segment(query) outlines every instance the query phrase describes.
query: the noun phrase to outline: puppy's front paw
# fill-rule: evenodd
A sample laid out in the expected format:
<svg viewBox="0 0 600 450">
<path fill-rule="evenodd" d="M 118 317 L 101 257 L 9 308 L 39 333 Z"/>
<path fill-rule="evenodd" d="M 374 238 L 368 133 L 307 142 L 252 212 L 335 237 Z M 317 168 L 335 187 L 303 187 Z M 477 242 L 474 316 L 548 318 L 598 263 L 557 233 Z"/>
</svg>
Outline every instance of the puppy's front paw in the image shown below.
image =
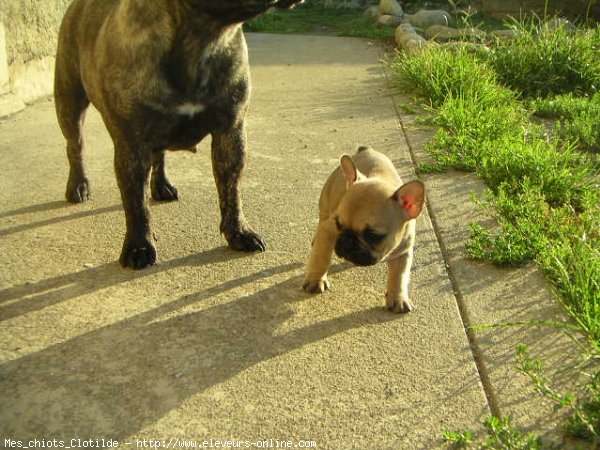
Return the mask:
<svg viewBox="0 0 600 450">
<path fill-rule="evenodd" d="M 393 296 L 386 293 L 386 308 L 390 311 L 396 313 L 407 313 L 412 311 L 416 308 L 406 296 Z"/>
<path fill-rule="evenodd" d="M 329 289 L 329 284 L 326 276 L 319 279 L 314 280 L 307 277 L 304 282 L 302 286 L 303 290 L 310 293 L 323 293 Z"/>
<path fill-rule="evenodd" d="M 144 239 L 143 242 L 136 243 L 125 241 L 120 258 L 120 264 L 125 268 L 129 267 L 135 270 L 143 269 L 156 263 L 157 255 L 155 247 L 148 239 Z"/>
</svg>

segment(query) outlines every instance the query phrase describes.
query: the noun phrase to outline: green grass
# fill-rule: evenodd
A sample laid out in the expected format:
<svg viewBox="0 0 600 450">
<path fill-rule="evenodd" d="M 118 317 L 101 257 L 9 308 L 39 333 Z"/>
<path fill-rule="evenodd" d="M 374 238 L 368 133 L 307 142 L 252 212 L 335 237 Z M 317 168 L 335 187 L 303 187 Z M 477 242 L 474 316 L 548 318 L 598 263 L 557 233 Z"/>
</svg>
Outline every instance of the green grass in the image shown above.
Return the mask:
<svg viewBox="0 0 600 450">
<path fill-rule="evenodd" d="M 582 97 L 570 93 L 549 98 L 535 99 L 530 102 L 530 107 L 537 116 L 556 120 L 554 131 L 558 137 L 564 141 L 577 143 L 581 149 L 600 155 L 600 115 L 600 94 L 596 93 L 592 96 Z"/>
<path fill-rule="evenodd" d="M 498 44 L 490 54 L 490 63 L 498 75 L 500 82 L 509 87 L 523 97 L 542 97 L 567 93 L 586 94 L 594 94 L 600 87 L 600 59 L 597 57 L 600 43 L 600 32 L 598 28 L 584 32 L 570 33 L 564 28 L 560 28 L 554 32 L 540 31 L 540 20 L 533 20 L 526 24 L 514 25 L 518 32 L 516 40 Z"/>
<path fill-rule="evenodd" d="M 530 433 L 525 435 L 515 427 L 512 424 L 508 417 L 497 418 L 493 416 L 485 420 L 483 424 L 486 430 L 488 436 L 483 442 L 477 443 L 472 432 L 468 430 L 458 432 L 448 430 L 444 432 L 443 437 L 444 441 L 453 444 L 453 448 L 475 448 L 484 450 L 539 450 L 543 449 L 540 437 Z"/>
<path fill-rule="evenodd" d="M 320 2 L 312 1 L 298 6 L 290 10 L 275 10 L 245 24 L 245 30 L 249 31 L 271 33 L 291 33 L 300 34 L 328 32 L 339 36 L 356 37 L 362 37 L 387 41 L 392 41 L 394 36 L 394 28 L 378 28 L 371 19 L 364 17 L 362 10 L 344 9 L 332 9 L 324 8 Z"/>
<path fill-rule="evenodd" d="M 440 128 L 426 148 L 435 158 L 436 163 L 425 168 L 430 171 L 451 168 L 476 172 L 490 187 L 489 196 L 480 203 L 501 224 L 498 232 L 473 225 L 468 250 L 470 257 L 488 259 L 498 264 L 517 266 L 535 261 L 551 280 L 562 304 L 585 343 L 582 355 L 587 362 L 600 359 L 600 172 L 596 156 L 582 151 L 586 147 L 582 132 L 576 131 L 552 139 L 534 120 L 526 107 L 531 105 L 538 114 L 555 114 L 560 117 L 562 130 L 574 130 L 589 126 L 600 116 L 584 102 L 545 104 L 540 100 L 524 103 L 521 98 L 573 91 L 579 94 L 595 92 L 600 74 L 590 56 L 596 49 L 594 33 L 582 33 L 583 37 L 568 36 L 560 30 L 557 35 L 537 34 L 520 38 L 514 48 L 501 44 L 486 56 L 461 50 L 451 52 L 435 46 L 409 56 L 399 54 L 391 64 L 399 83 L 418 93 L 435 112 L 434 123 Z M 597 365 L 590 371 L 590 381 L 568 405 L 573 412 L 571 431 L 584 426 L 583 435 L 597 444 L 600 440 L 600 372 Z M 498 419 L 488 424 L 488 433 L 518 439 L 508 424 Z M 528 437 L 515 447 L 480 447 L 485 448 L 538 448 L 536 439 Z M 465 434 L 456 433 L 456 443 L 464 440 Z M 568 58 L 566 49 L 574 50 Z M 575 124 L 578 117 L 582 125 Z"/>
<path fill-rule="evenodd" d="M 477 101 L 485 103 L 495 102 L 498 91 L 498 79 L 491 66 L 480 61 L 476 58 L 465 48 L 460 48 L 455 52 L 443 51 L 444 57 L 436 57 L 441 52 L 437 47 L 431 46 L 422 51 L 419 57 L 411 58 L 399 58 L 395 66 L 402 70 L 402 83 L 416 90 L 415 94 L 420 95 L 434 108 L 439 108 L 446 102 L 447 98 L 466 98 L 470 100 L 476 97 Z M 507 90 L 506 95 L 511 95 Z"/>
</svg>

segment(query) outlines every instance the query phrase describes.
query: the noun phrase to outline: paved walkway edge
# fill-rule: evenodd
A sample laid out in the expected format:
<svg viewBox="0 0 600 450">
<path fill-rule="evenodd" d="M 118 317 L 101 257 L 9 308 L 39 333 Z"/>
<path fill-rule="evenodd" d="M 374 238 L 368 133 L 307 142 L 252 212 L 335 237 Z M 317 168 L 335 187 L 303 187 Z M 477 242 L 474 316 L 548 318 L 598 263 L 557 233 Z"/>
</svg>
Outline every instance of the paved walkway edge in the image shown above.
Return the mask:
<svg viewBox="0 0 600 450">
<path fill-rule="evenodd" d="M 481 212 L 472 200 L 474 192 L 479 198 L 487 188 L 474 174 L 451 171 L 443 174 L 420 174 L 419 178 L 425 182 L 428 195 L 428 210 L 453 289 L 454 293 L 491 414 L 497 417 L 508 416 L 514 425 L 527 431 L 542 434 L 545 444 L 557 448 L 566 448 L 570 441 L 563 436 L 560 429 L 561 414 L 556 412 L 555 405 L 534 391 L 533 385 L 528 378 L 517 371 L 516 348 L 521 343 L 527 344 L 532 355 L 541 359 L 553 386 L 561 392 L 568 392 L 574 382 L 565 370 L 575 364 L 578 350 L 573 342 L 559 329 L 552 327 L 523 326 L 490 328 L 484 330 L 472 328 L 483 325 L 499 325 L 520 322 L 546 320 L 565 320 L 565 315 L 542 273 L 533 263 L 523 268 L 512 269 L 495 267 L 491 263 L 469 260 L 466 256 L 466 243 L 469 238 L 469 224 L 474 222 L 486 227 L 498 227 L 497 223 Z M 393 96 L 395 109 L 416 170 L 421 163 L 433 162 L 424 147 L 437 131 L 433 127 L 417 124 L 415 120 L 419 113 L 409 114 L 398 106 L 404 104 L 414 105 L 414 96 L 395 87 L 390 69 L 386 68 L 386 78 Z"/>
</svg>

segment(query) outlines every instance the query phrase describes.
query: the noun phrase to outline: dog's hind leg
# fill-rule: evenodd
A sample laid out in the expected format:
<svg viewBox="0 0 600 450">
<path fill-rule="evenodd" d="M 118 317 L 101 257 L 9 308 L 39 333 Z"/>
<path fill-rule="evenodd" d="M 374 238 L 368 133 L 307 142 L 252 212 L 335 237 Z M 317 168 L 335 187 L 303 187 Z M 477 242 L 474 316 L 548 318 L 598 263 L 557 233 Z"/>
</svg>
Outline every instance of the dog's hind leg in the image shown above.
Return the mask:
<svg viewBox="0 0 600 450">
<path fill-rule="evenodd" d="M 240 179 L 244 165 L 245 155 L 246 136 L 243 121 L 239 123 L 226 132 L 218 131 L 212 133 L 212 147 L 211 151 L 213 171 L 218 192 L 221 214 L 221 222 L 220 229 L 232 249 L 248 252 L 265 250 L 265 245 L 260 236 L 250 229 L 243 215 L 240 196 Z"/>
<path fill-rule="evenodd" d="M 67 143 L 67 153 L 70 169 L 66 191 L 66 200 L 71 203 L 80 203 L 88 199 L 90 194 L 89 182 L 85 174 L 82 155 L 84 144 L 82 129 L 87 108 L 90 102 L 87 96 L 78 72 L 72 62 L 57 57 L 54 88 L 54 97 L 56 112 L 59 124 Z"/>
<path fill-rule="evenodd" d="M 173 201 L 178 200 L 178 191 L 176 187 L 171 184 L 166 175 L 165 166 L 165 151 L 163 150 L 152 152 L 152 162 L 151 185 L 151 192 L 152 198 L 156 201 Z"/>
</svg>

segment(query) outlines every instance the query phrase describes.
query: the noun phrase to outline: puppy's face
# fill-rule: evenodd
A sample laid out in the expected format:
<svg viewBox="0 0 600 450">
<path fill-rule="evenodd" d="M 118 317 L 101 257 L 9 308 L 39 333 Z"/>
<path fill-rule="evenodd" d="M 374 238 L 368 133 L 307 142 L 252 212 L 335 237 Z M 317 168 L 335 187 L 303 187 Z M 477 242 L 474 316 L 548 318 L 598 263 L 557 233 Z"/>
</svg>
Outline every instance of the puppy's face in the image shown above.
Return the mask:
<svg viewBox="0 0 600 450">
<path fill-rule="evenodd" d="M 377 179 L 364 178 L 358 173 L 354 173 L 354 166 L 348 165 L 348 172 L 343 167 L 348 183 L 347 190 L 338 207 L 333 219 L 339 234 L 335 244 L 335 251 L 338 256 L 360 266 L 369 266 L 381 261 L 398 247 L 406 237 L 409 221 L 418 217 L 421 212 L 424 200 L 424 185 L 418 181 L 409 182 L 397 189 Z"/>
</svg>

